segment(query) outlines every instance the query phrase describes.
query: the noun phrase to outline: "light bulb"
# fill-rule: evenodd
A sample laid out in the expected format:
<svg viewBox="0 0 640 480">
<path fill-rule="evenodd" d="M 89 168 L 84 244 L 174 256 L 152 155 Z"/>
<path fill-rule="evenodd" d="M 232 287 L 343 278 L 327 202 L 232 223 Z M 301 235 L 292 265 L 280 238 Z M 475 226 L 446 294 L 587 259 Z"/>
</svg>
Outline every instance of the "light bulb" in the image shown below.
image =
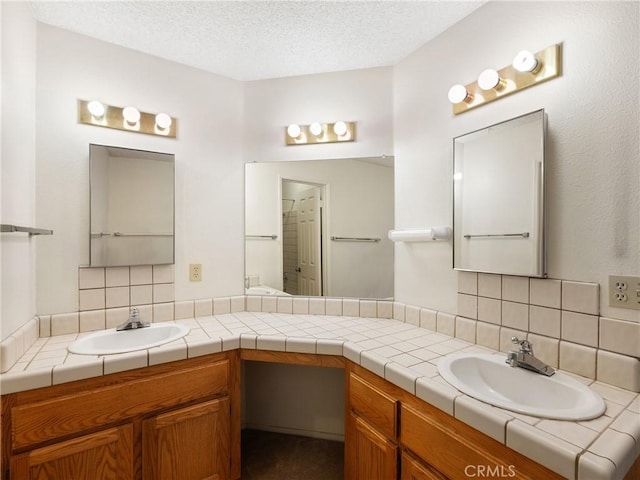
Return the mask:
<svg viewBox="0 0 640 480">
<path fill-rule="evenodd" d="M 160 113 L 155 116 L 155 122 L 158 127 L 159 128 L 164 130 L 170 127 L 172 123 L 172 119 L 168 114 L 164 113 Z"/>
<path fill-rule="evenodd" d="M 94 118 L 101 118 L 103 117 L 105 112 L 105 108 L 103 104 L 97 101 L 90 101 L 87 106 L 88 110 Z"/>
<path fill-rule="evenodd" d="M 526 50 L 522 50 L 515 56 L 512 65 L 517 71 L 522 72 L 533 72 L 537 69 L 539 62 L 531 52 Z"/>
<path fill-rule="evenodd" d="M 128 123 L 132 124 L 136 124 L 140 119 L 140 112 L 134 107 L 128 106 L 123 109 L 123 116 Z"/>
<path fill-rule="evenodd" d="M 323 130 L 321 124 L 317 122 L 313 122 L 309 127 L 309 131 L 316 137 L 321 135 Z"/>
<path fill-rule="evenodd" d="M 347 132 L 347 127 L 346 123 L 342 121 L 339 121 L 334 124 L 333 129 L 335 134 L 339 136 L 344 136 Z"/>
<path fill-rule="evenodd" d="M 496 88 L 500 85 L 501 80 L 497 71 L 492 69 L 487 69 L 480 73 L 477 83 L 479 87 L 483 90 L 490 90 Z"/>
<path fill-rule="evenodd" d="M 287 133 L 290 137 L 295 139 L 299 137 L 301 133 L 301 129 L 299 125 L 297 124 L 290 124 L 287 129 Z"/>
<path fill-rule="evenodd" d="M 448 98 L 451 103 L 456 104 L 466 101 L 468 102 L 473 99 L 473 95 L 470 94 L 463 85 L 457 84 L 450 88 L 448 94 Z"/>
</svg>

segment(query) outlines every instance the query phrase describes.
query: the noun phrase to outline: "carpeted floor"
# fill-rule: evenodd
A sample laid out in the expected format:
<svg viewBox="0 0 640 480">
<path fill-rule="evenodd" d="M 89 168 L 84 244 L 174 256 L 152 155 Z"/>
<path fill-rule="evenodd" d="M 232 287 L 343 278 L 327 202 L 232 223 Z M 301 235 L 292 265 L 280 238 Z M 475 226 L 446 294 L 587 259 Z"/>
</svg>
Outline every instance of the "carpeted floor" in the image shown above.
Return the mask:
<svg viewBox="0 0 640 480">
<path fill-rule="evenodd" d="M 241 457 L 242 471 L 241 480 L 342 480 L 344 476 L 344 443 L 335 441 L 324 440 L 299 436 L 244 429 L 242 433 L 241 442 L 242 446 Z"/>
</svg>

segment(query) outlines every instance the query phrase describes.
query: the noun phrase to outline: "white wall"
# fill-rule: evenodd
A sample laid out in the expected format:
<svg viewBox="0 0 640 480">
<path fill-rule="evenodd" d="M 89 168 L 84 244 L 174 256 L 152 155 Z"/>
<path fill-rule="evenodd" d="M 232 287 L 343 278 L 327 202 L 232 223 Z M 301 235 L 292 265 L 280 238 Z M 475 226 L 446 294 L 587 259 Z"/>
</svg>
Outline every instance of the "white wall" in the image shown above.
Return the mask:
<svg viewBox="0 0 640 480">
<path fill-rule="evenodd" d="M 371 157 L 393 154 L 392 107 L 392 69 L 388 67 L 248 82 L 245 85 L 245 158 L 247 162 Z M 330 123 L 339 120 L 357 122 L 355 141 L 320 145 L 286 146 L 284 132 L 287 125 L 294 123 L 305 125 L 313 122 Z"/>
<path fill-rule="evenodd" d="M 31 227 L 52 228 L 36 217 L 35 202 L 35 175 L 36 139 L 35 120 L 36 110 L 35 87 L 36 63 L 36 23 L 33 18 L 28 4 L 20 2 L 1 2 L 1 62 L 2 66 L 1 143 L 1 223 Z M 1 306 L 0 329 L 0 339 L 4 339 L 32 318 L 36 312 L 35 269 L 35 244 L 48 240 L 52 237 L 31 237 L 23 233 L 3 233 L 0 238 L 2 274 L 0 301 Z"/>
<path fill-rule="evenodd" d="M 333 440 L 344 440 L 344 403 L 345 375 L 342 369 L 334 368 L 270 363 L 264 362 L 243 362 L 243 378 L 244 402 L 242 411 L 243 419 L 243 426 L 262 430 L 289 433 Z"/>
<path fill-rule="evenodd" d="M 242 85 L 238 82 L 38 23 L 37 64 L 37 209 L 39 222 L 56 231 L 54 236 L 38 243 L 37 294 L 37 312 L 43 314 L 78 311 L 77 268 L 89 262 L 89 144 L 93 143 L 176 154 L 176 239 L 175 300 L 219 297 L 243 293 L 243 168 L 241 143 L 243 98 Z M 144 111 L 154 113 L 164 111 L 178 119 L 178 140 L 78 124 L 77 99 L 96 99 L 115 106 L 133 105 Z M 188 283 L 188 263 L 202 263 L 203 282 Z"/>
<path fill-rule="evenodd" d="M 450 224 L 452 208 L 452 137 L 541 108 L 548 114 L 547 196 L 548 216 L 548 274 L 552 278 L 601 283 L 601 315 L 638 321 L 638 312 L 607 307 L 607 274 L 640 274 L 640 175 L 638 127 L 640 122 L 638 61 L 640 40 L 638 33 L 640 5 L 636 2 L 547 2 L 542 8 L 539 2 L 494 2 L 485 5 L 395 66 L 394 71 L 394 110 L 396 173 L 396 228 Z M 556 43 L 563 43 L 563 73 L 561 77 L 455 117 L 447 97 L 448 88 L 455 83 L 471 83 L 484 68 L 501 68 L 509 64 L 516 52 L 524 48 L 536 51 Z M 395 291 L 397 301 L 457 313 L 457 276 L 451 267 L 451 244 L 429 244 L 395 247 Z"/>
</svg>

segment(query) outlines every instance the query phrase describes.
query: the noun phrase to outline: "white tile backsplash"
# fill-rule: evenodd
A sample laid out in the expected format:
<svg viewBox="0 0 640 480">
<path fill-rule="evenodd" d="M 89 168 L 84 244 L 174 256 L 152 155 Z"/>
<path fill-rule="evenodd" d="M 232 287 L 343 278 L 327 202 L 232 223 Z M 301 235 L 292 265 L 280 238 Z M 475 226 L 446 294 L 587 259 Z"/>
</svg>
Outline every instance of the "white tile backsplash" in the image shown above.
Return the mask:
<svg viewBox="0 0 640 480">
<path fill-rule="evenodd" d="M 502 291 L 502 276 L 500 275 L 483 273 L 478 273 L 478 296 L 484 297 L 488 297 L 496 299 L 501 299 Z"/>
<path fill-rule="evenodd" d="M 149 304 L 153 303 L 153 285 L 132 285 L 130 288 L 130 299 L 131 305 L 142 305 Z"/>
<path fill-rule="evenodd" d="M 130 281 L 129 266 L 125 267 L 110 267 L 106 268 L 106 287 L 130 286 Z"/>
<path fill-rule="evenodd" d="M 536 333 L 556 338 L 560 338 L 561 328 L 561 310 L 545 307 L 530 305 L 529 308 L 529 313 L 530 331 Z"/>
<path fill-rule="evenodd" d="M 561 339 L 593 347 L 598 347 L 598 323 L 599 319 L 597 316 L 584 314 L 562 310 L 562 316 Z"/>
<path fill-rule="evenodd" d="M 79 291 L 79 310 L 82 311 L 104 309 L 106 305 L 105 301 L 106 295 L 104 288 L 97 288 L 93 289 L 85 289 Z"/>
<path fill-rule="evenodd" d="M 106 303 L 106 308 L 110 308 L 126 306 L 130 305 L 130 293 L 128 285 L 127 287 L 116 287 L 106 288 Z"/>
<path fill-rule="evenodd" d="M 599 285 L 595 283 L 590 283 L 566 281 L 562 281 L 562 309 L 582 313 L 596 315 L 600 314 L 599 309 L 600 300 L 599 293 Z"/>
<path fill-rule="evenodd" d="M 482 297 L 478 297 L 478 320 L 499 325 L 501 324 L 501 301 L 497 299 L 488 298 Z"/>
<path fill-rule="evenodd" d="M 478 295 L 478 273 L 474 272 L 458 272 L 458 292 L 473 295 Z"/>
<path fill-rule="evenodd" d="M 150 265 L 146 265 L 142 266 L 130 266 L 130 285 L 145 285 L 153 283 L 153 267 Z"/>
<path fill-rule="evenodd" d="M 80 268 L 78 272 L 79 274 L 79 280 L 78 284 L 80 289 L 84 289 L 105 288 L 105 268 Z"/>
<path fill-rule="evenodd" d="M 502 277 L 502 299 L 504 300 L 522 303 L 529 304 L 529 277 L 511 276 L 506 275 Z"/>
<path fill-rule="evenodd" d="M 561 307 L 561 280 L 546 279 L 530 278 L 530 303 L 533 305 L 543 306 L 560 309 Z"/>
<path fill-rule="evenodd" d="M 601 317 L 600 319 L 599 346 L 602 349 L 633 356 L 640 357 L 640 323 L 624 321 Z"/>
</svg>

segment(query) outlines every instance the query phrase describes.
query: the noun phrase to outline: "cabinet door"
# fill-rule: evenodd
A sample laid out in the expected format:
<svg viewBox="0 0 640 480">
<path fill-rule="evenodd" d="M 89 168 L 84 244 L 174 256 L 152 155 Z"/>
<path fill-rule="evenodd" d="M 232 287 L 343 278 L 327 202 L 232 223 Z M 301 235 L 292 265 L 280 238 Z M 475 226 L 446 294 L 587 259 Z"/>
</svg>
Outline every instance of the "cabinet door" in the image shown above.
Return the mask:
<svg viewBox="0 0 640 480">
<path fill-rule="evenodd" d="M 351 437 L 348 441 L 348 447 L 346 463 L 349 480 L 394 480 L 397 476 L 397 467 L 398 461 L 397 457 L 398 449 L 397 445 L 386 438 L 359 417 L 351 413 L 350 418 Z"/>
<path fill-rule="evenodd" d="M 229 479 L 230 461 L 230 408 L 229 397 L 215 400 L 176 410 L 143 421 L 143 476 L 145 480 L 225 480 Z"/>
<path fill-rule="evenodd" d="M 402 455 L 401 472 L 401 480 L 446 480 L 446 477 L 433 469 L 423 464 L 406 453 L 405 451 Z"/>
<path fill-rule="evenodd" d="M 11 478 L 18 480 L 133 480 L 133 466 L 132 425 L 125 425 L 61 442 L 12 457 Z"/>
</svg>

